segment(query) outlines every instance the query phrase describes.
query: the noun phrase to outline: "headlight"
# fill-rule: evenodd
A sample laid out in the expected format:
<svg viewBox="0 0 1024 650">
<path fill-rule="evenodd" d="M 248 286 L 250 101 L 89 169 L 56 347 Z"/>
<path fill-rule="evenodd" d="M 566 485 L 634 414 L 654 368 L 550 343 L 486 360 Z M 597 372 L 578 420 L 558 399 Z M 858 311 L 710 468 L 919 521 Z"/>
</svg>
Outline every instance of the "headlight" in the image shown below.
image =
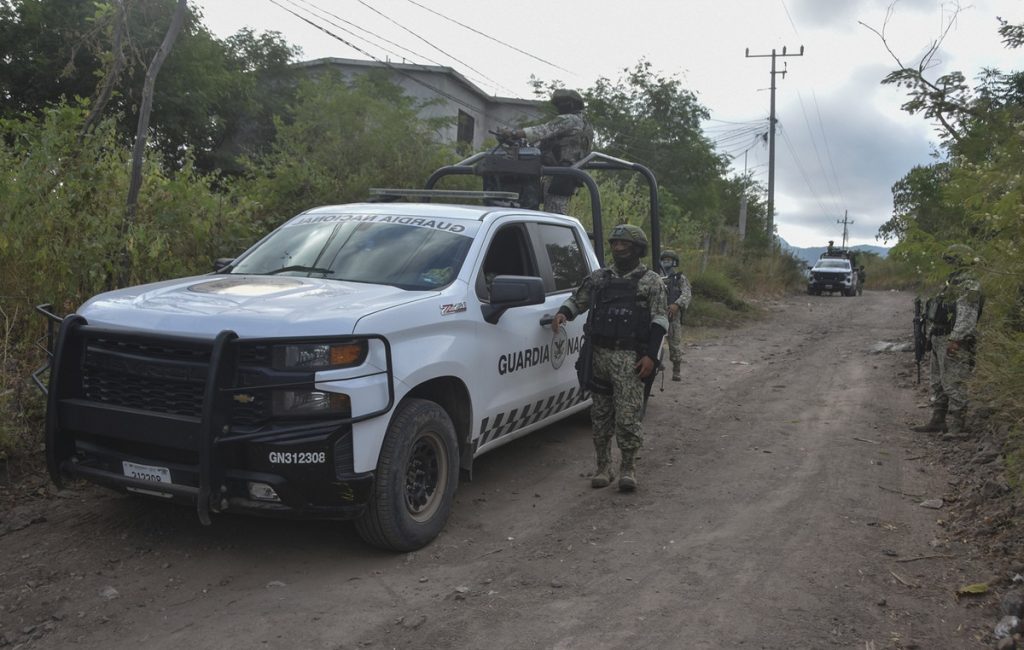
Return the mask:
<svg viewBox="0 0 1024 650">
<path fill-rule="evenodd" d="M 334 344 L 330 343 L 298 344 L 283 345 L 274 347 L 273 360 L 274 368 L 278 370 L 309 369 L 314 370 L 355 366 L 362 364 L 366 360 L 368 346 L 365 340 Z"/>
<path fill-rule="evenodd" d="M 273 392 L 272 403 L 272 416 L 279 417 L 323 416 L 349 417 L 351 413 L 350 402 L 348 395 L 323 391 L 311 390 L 278 390 Z"/>
</svg>

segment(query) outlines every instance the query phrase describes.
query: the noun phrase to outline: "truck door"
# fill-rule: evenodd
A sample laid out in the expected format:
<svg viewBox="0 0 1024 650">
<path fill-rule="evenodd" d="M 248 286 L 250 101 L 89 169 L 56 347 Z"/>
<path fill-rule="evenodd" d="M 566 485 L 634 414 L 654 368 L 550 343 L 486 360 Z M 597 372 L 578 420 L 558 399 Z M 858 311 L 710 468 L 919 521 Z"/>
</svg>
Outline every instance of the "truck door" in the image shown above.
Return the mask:
<svg viewBox="0 0 1024 650">
<path fill-rule="evenodd" d="M 476 448 L 494 445 L 530 431 L 546 418 L 563 410 L 579 406 L 583 400 L 575 373 L 575 364 L 582 338 L 582 318 L 568 324 L 559 335 L 554 335 L 549 326 L 541 326 L 544 315 L 553 315 L 564 300 L 589 271 L 577 234 L 572 227 L 521 221 L 500 226 L 489 244 L 477 273 L 475 290 L 482 303 L 489 301 L 489 282 L 499 275 L 524 275 L 544 278 L 548 296 L 543 304 L 513 308 L 506 311 L 496 324 L 480 323 L 481 349 L 485 350 L 480 375 L 482 385 L 470 388 L 478 395 L 475 426 L 479 435 Z"/>
</svg>

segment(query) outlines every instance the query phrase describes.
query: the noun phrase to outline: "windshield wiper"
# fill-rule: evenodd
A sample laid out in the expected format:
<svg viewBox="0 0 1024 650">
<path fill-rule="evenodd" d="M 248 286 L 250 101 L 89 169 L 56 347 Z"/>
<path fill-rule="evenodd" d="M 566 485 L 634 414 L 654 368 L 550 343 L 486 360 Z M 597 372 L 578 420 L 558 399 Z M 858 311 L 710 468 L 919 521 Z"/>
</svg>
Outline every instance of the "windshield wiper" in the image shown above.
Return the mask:
<svg viewBox="0 0 1024 650">
<path fill-rule="evenodd" d="M 300 271 L 298 272 L 316 273 L 328 275 L 336 272 L 331 269 L 300 265 L 291 265 L 270 271 L 265 274 L 269 275 L 273 275 L 285 272 Z"/>
</svg>

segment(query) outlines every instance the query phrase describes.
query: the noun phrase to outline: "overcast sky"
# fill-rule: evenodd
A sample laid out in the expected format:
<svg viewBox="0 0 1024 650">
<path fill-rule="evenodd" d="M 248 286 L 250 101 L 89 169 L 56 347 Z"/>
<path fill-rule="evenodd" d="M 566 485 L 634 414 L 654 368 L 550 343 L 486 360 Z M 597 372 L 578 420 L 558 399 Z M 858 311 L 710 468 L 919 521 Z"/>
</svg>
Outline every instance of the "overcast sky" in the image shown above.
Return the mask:
<svg viewBox="0 0 1024 650">
<path fill-rule="evenodd" d="M 776 76 L 776 221 L 780 237 L 797 246 L 823 246 L 827 240 L 842 241 L 844 213 L 849 215 L 849 243 L 882 245 L 874 236 L 891 214 L 891 186 L 915 165 L 931 163 L 937 140 L 934 126 L 899 110 L 905 98 L 900 89 L 878 83 L 896 64 L 877 36 L 859 23 L 885 31 L 891 50 L 907 64 L 917 64 L 926 48 L 940 37 L 957 5 L 936 0 L 593 0 L 520 0 L 504 3 L 469 0 L 273 0 L 299 14 L 318 15 L 368 39 L 353 24 L 398 45 L 376 41 L 392 54 L 320 20 L 321 24 L 366 52 L 360 52 L 311 26 L 269 0 L 191 0 L 203 12 L 205 25 L 220 38 L 244 28 L 280 31 L 287 41 L 302 48 L 302 60 L 325 57 L 376 58 L 453 67 L 491 95 L 531 97 L 530 77 L 561 81 L 570 88 L 588 88 L 600 77 L 617 80 L 623 71 L 645 58 L 659 75 L 676 76 L 713 114 L 704 131 L 724 152 L 734 156 L 734 169 L 749 168 L 767 186 L 768 146 L 756 136 L 768 132 L 771 58 L 747 58 L 744 54 L 797 53 L 803 45 L 804 55 L 777 59 L 777 68 L 788 73 Z M 971 80 L 984 66 L 1019 71 L 1021 51 L 1006 50 L 999 40 L 997 15 L 1014 23 L 1024 22 L 1024 0 L 976 0 L 962 3 L 957 19 L 942 43 L 931 77 L 959 69 Z"/>
</svg>

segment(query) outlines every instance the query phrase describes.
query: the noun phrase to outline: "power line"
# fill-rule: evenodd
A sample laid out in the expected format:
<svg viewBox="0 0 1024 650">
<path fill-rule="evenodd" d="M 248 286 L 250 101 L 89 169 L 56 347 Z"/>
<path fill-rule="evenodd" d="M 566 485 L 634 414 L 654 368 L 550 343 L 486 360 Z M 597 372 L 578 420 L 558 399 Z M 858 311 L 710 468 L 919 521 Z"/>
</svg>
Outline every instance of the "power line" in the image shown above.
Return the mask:
<svg viewBox="0 0 1024 650">
<path fill-rule="evenodd" d="M 821 201 L 810 180 L 788 136 L 787 131 L 783 128 L 779 129 L 783 140 L 786 144 L 800 173 L 803 177 L 812 196 L 815 200 L 824 215 L 829 213 Z"/>
<path fill-rule="evenodd" d="M 831 154 L 828 139 L 824 128 L 819 105 L 817 101 L 816 94 L 812 90 L 812 96 L 813 97 L 818 118 L 819 127 L 821 131 L 831 169 L 840 198 L 845 206 L 846 202 L 845 197 L 841 188 L 839 178 L 834 165 L 834 160 Z"/>
<path fill-rule="evenodd" d="M 405 71 L 395 67 L 387 61 L 382 60 L 328 29 L 286 7 L 276 0 L 267 0 L 272 4 L 329 36 L 341 42 L 370 59 L 384 66 L 396 74 L 431 91 L 440 97 L 447 99 L 451 102 L 471 110 L 483 113 L 485 108 L 468 103 L 464 100 L 412 75 Z M 501 125 L 511 126 L 506 121 L 498 120 Z M 415 63 L 416 67 L 426 68 Z M 520 111 L 520 115 L 526 114 Z"/>
<path fill-rule="evenodd" d="M 338 35 L 284 6 L 277 0 L 267 0 L 271 3 L 302 21 L 332 37 L 376 62 L 381 63 L 389 69 L 413 82 L 425 87 L 442 97 L 472 110 L 483 111 L 481 107 L 472 105 L 459 98 L 413 76 L 393 66 L 387 61 L 383 61 Z"/>
<path fill-rule="evenodd" d="M 796 26 L 789 11 L 785 0 L 780 0 L 787 18 L 795 33 L 798 37 L 800 36 L 799 31 Z"/>
<path fill-rule="evenodd" d="M 798 99 L 804 120 L 817 161 L 820 170 L 824 179 L 829 196 L 832 199 L 833 207 L 838 213 L 842 208 L 837 201 L 836 192 L 833 188 L 832 184 L 822 160 L 815 136 L 809 121 L 804 103 L 802 98 L 802 94 L 798 91 Z"/>
<path fill-rule="evenodd" d="M 407 0 L 408 2 L 444 19 L 456 24 L 464 28 L 536 60 L 557 69 L 570 74 L 576 75 L 577 74 L 549 61 L 536 56 L 519 48 L 487 34 L 427 7 L 420 3 L 413 0 Z"/>
<path fill-rule="evenodd" d="M 331 16 L 357 29 L 409 53 L 416 57 L 420 57 L 438 66 L 448 67 L 442 64 L 405 47 L 326 10 L 306 0 L 297 0 L 313 9 L 297 7 L 296 0 L 286 0 L 287 2 L 334 27 L 379 49 L 397 58 L 404 59 L 405 57 L 349 30 L 321 15 L 317 15 L 314 11 Z M 497 86 L 501 85 L 480 72 L 483 77 Z M 478 72 L 470 66 L 465 67 Z"/>
<path fill-rule="evenodd" d="M 710 122 L 714 122 L 722 124 L 740 125 L 757 124 L 761 123 L 764 120 L 758 119 L 760 120 L 746 121 L 742 122 L 722 120 L 711 118 L 704 121 Z"/>
<path fill-rule="evenodd" d="M 447 52 L 421 36 L 380 11 L 363 0 L 358 0 L 359 3 L 388 21 L 415 37 L 442 54 L 468 69 L 478 74 L 485 79 L 493 83 L 496 87 L 501 88 L 513 96 L 515 92 L 503 86 L 495 80 L 451 54 Z M 443 65 L 424 56 L 425 59 L 439 65 Z"/>
<path fill-rule="evenodd" d="M 306 12 L 318 20 L 321 20 L 349 35 L 361 41 L 379 49 L 395 57 L 404 59 L 405 57 L 374 42 L 369 39 L 354 32 L 322 16 L 317 15 L 314 10 L 334 16 L 304 0 L 298 0 L 306 5 L 313 7 L 313 9 L 302 7 L 294 0 L 284 0 L 298 10 Z M 349 21 L 338 18 L 343 22 L 372 35 L 380 39 L 401 49 L 406 49 L 401 46 L 376 35 L 355 25 Z M 415 54 L 408 50 L 405 51 Z"/>
</svg>

